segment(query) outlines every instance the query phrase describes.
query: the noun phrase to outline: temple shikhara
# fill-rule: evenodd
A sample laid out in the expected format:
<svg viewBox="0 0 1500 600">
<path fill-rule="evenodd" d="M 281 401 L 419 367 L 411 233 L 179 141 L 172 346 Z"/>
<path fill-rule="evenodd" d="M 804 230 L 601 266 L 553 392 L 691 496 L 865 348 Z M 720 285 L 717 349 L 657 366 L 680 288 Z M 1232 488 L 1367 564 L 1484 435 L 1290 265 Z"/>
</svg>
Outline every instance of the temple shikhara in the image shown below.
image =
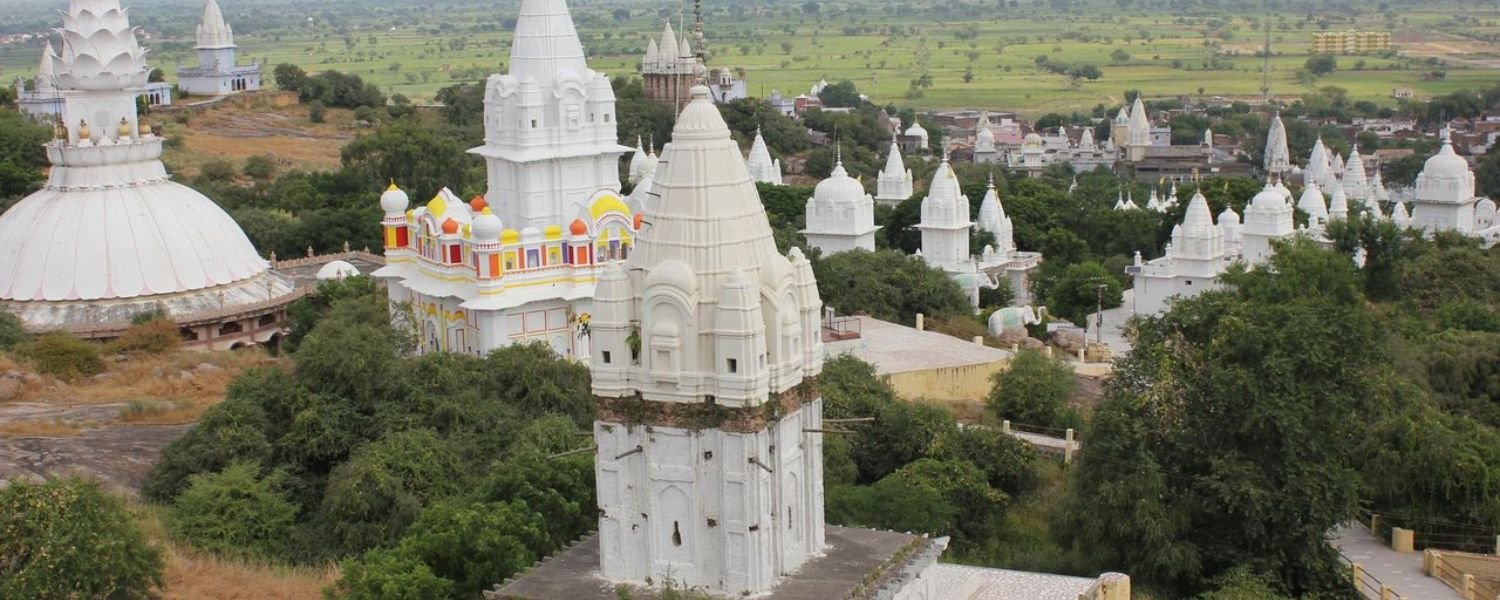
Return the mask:
<svg viewBox="0 0 1500 600">
<path fill-rule="evenodd" d="M 129 327 L 132 318 L 143 313 L 166 312 L 180 325 L 188 347 L 224 349 L 240 345 L 272 341 L 281 334 L 284 309 L 294 292 L 292 279 L 271 270 L 233 219 L 212 201 L 191 188 L 172 182 L 160 160 L 163 141 L 137 112 L 137 97 L 145 90 L 150 69 L 125 11 L 116 0 L 72 0 L 62 15 L 61 52 L 54 57 L 50 46 L 43 60 L 52 70 L 45 77 L 56 100 L 54 137 L 45 147 L 52 168 L 45 186 L 0 216 L 0 307 L 16 314 L 33 330 L 62 329 L 85 337 L 110 338 Z"/>
<path fill-rule="evenodd" d="M 178 87 L 190 95 L 218 96 L 261 89 L 261 69 L 259 64 L 238 65 L 236 56 L 237 46 L 234 41 L 233 30 L 225 20 L 216 0 L 207 0 L 200 23 L 196 29 L 195 48 L 198 63 L 197 67 L 178 69 Z"/>
</svg>

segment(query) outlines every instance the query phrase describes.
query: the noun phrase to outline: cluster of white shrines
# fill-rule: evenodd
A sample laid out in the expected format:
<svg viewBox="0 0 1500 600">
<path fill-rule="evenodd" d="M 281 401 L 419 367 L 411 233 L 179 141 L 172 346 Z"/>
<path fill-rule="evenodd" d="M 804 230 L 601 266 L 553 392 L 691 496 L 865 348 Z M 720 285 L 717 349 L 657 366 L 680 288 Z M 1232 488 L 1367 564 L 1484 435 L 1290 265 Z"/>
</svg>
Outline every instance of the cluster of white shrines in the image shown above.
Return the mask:
<svg viewBox="0 0 1500 600">
<path fill-rule="evenodd" d="M 1236 260 L 1252 265 L 1266 261 L 1273 252 L 1271 241 L 1301 234 L 1327 244 L 1326 229 L 1330 221 L 1349 218 L 1352 210 L 1363 210 L 1372 217 L 1392 220 L 1398 227 L 1417 227 L 1427 232 L 1452 231 L 1482 237 L 1489 246 L 1500 241 L 1495 202 L 1475 195 L 1475 177 L 1467 162 L 1454 152 L 1447 130 L 1443 130 L 1440 151 L 1427 160 L 1410 197 L 1411 209 L 1385 191 L 1378 172 L 1369 178 L 1356 149 L 1343 161 L 1318 140 L 1309 156 L 1307 168 L 1300 171 L 1304 187 L 1297 197 L 1284 181 L 1298 171 L 1290 160 L 1285 126 L 1277 114 L 1269 130 L 1265 156 L 1266 186 L 1247 204 L 1243 218 L 1228 206 L 1215 220 L 1201 191 L 1195 192 L 1162 257 L 1145 262 L 1138 251 L 1129 272 L 1134 277 L 1134 313 L 1151 314 L 1163 312 L 1174 298 L 1190 297 L 1219 286 L 1219 276 Z M 1175 188 L 1164 201 L 1153 195 L 1147 208 L 1164 211 L 1177 202 Z M 1294 207 L 1308 214 L 1308 223 L 1299 230 L 1294 224 Z M 1118 210 L 1139 210 L 1128 198 L 1117 203 Z M 1382 210 L 1382 202 L 1390 201 L 1389 211 Z"/>
</svg>

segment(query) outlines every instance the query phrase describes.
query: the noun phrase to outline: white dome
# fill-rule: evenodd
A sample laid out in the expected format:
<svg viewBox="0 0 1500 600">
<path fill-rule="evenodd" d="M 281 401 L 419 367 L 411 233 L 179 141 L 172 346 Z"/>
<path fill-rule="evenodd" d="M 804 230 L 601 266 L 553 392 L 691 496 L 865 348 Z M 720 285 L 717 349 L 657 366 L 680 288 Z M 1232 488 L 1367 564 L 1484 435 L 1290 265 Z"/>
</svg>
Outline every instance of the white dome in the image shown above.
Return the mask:
<svg viewBox="0 0 1500 600">
<path fill-rule="evenodd" d="M 1241 224 L 1240 216 L 1230 207 L 1226 206 L 1225 210 L 1221 212 L 1218 218 L 1218 225 L 1237 225 Z"/>
<path fill-rule="evenodd" d="M 1027 145 L 1033 145 L 1038 146 L 1042 145 L 1044 140 L 1041 135 L 1033 132 L 1026 135 L 1023 140 L 1023 143 Z"/>
<path fill-rule="evenodd" d="M 327 263 L 319 269 L 315 276 L 318 281 L 339 280 L 349 277 L 356 276 L 361 274 L 356 267 L 345 261 L 338 260 Z"/>
<path fill-rule="evenodd" d="M 1455 153 L 1445 131 L 1440 151 L 1425 162 L 1423 170 L 1421 174 L 1425 177 L 1430 178 L 1460 180 L 1467 178 L 1470 173 L 1469 164 L 1465 159 Z"/>
<path fill-rule="evenodd" d="M 390 215 L 397 215 L 404 214 L 410 205 L 409 198 L 407 194 L 392 182 L 385 192 L 380 195 L 380 204 L 385 214 Z"/>
<path fill-rule="evenodd" d="M 503 228 L 502 220 L 486 206 L 479 215 L 475 217 L 471 226 L 471 238 L 477 242 L 492 242 L 497 240 Z"/>
<path fill-rule="evenodd" d="M 976 135 L 978 140 L 982 143 L 986 142 L 993 144 L 995 140 L 995 137 L 992 130 L 988 127 L 981 127 Z"/>
<path fill-rule="evenodd" d="M 863 199 L 866 194 L 864 189 L 860 182 L 850 177 L 840 160 L 836 165 L 829 178 L 822 181 L 815 186 L 814 197 L 815 201 L 825 203 L 856 203 Z"/>
<path fill-rule="evenodd" d="M 132 298 L 197 290 L 242 281 L 267 270 L 267 266 L 239 226 L 218 205 L 191 188 L 165 180 L 121 186 L 47 187 L 24 199 L 0 217 L 0 290 L 0 300 L 31 301 L 79 301 Z"/>
<path fill-rule="evenodd" d="M 1278 189 L 1274 186 L 1268 184 L 1250 201 L 1250 206 L 1257 209 L 1275 210 L 1279 210 L 1284 207 L 1287 201 L 1286 196 Z"/>
<path fill-rule="evenodd" d="M 918 123 L 914 121 L 913 125 L 906 130 L 905 135 L 915 137 L 928 137 L 928 132 Z"/>
</svg>

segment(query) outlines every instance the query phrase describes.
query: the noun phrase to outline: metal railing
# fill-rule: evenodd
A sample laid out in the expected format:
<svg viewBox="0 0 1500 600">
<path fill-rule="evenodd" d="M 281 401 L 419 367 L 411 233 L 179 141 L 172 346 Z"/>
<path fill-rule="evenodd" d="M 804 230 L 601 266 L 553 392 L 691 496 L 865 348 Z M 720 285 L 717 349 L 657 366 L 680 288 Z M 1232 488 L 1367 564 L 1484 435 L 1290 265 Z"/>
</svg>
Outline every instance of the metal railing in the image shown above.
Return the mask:
<svg viewBox="0 0 1500 600">
<path fill-rule="evenodd" d="M 1399 594 L 1389 586 L 1367 571 L 1358 563 L 1351 560 L 1339 550 L 1339 560 L 1344 566 L 1348 567 L 1352 584 L 1362 597 L 1372 600 L 1409 600 L 1404 596 Z"/>
</svg>

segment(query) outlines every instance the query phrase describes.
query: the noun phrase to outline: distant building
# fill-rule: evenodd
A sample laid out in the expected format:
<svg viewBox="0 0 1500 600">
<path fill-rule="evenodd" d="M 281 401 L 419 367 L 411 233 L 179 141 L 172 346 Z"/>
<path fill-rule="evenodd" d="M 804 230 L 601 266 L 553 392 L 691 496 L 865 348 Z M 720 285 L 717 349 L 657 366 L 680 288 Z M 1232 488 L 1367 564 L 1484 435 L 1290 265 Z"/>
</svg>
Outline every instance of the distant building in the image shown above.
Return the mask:
<svg viewBox="0 0 1500 600">
<path fill-rule="evenodd" d="M 242 66 L 236 64 L 236 46 L 231 28 L 224 19 L 216 0 L 208 0 L 205 5 L 202 20 L 197 29 L 196 36 L 197 67 L 178 70 L 178 86 L 184 92 L 191 95 L 220 96 L 261 89 L 261 67 L 257 64 Z"/>
<path fill-rule="evenodd" d="M 1391 35 L 1390 31 L 1326 31 L 1313 33 L 1310 49 L 1312 54 L 1326 54 L 1347 55 L 1377 53 L 1392 49 Z"/>
<path fill-rule="evenodd" d="M 813 197 L 806 205 L 805 214 L 807 226 L 802 232 L 810 245 L 816 247 L 826 255 L 856 249 L 875 251 L 875 234 L 879 228 L 874 221 L 874 199 L 866 193 L 860 181 L 849 176 L 839 157 L 831 175 L 816 186 Z"/>
<path fill-rule="evenodd" d="M 905 166 L 898 140 L 893 135 L 885 166 L 878 174 L 877 185 L 877 192 L 874 199 L 883 204 L 896 204 L 908 199 L 913 195 L 913 178 L 912 171 Z"/>
<path fill-rule="evenodd" d="M 712 102 L 721 104 L 748 97 L 745 81 L 729 68 L 720 68 L 711 72 L 706 63 L 701 13 L 695 21 L 692 36 L 684 33 L 679 37 L 674 31 L 669 20 L 665 24 L 659 43 L 657 38 L 650 39 L 640 67 L 647 97 L 656 102 L 680 106 L 688 102 L 691 88 L 700 84 L 708 87 Z"/>
</svg>

